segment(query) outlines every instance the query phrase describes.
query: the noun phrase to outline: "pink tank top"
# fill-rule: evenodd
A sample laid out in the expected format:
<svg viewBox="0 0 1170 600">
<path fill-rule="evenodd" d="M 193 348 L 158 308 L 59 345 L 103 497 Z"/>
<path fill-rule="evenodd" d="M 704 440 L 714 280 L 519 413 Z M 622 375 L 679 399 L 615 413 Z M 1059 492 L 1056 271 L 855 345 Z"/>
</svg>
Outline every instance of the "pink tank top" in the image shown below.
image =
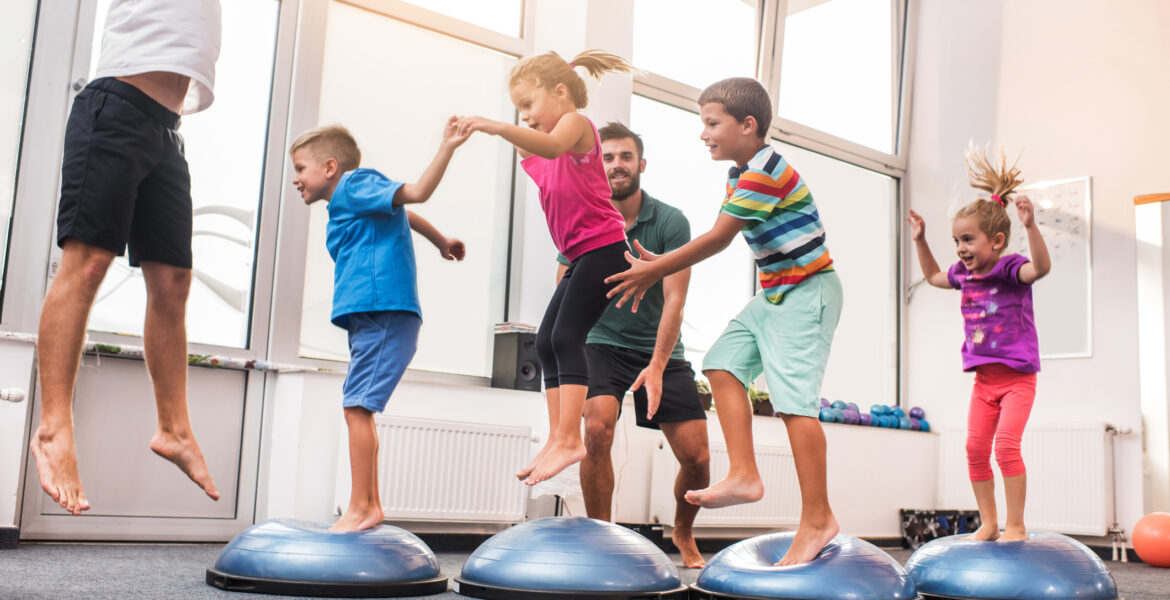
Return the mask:
<svg viewBox="0 0 1170 600">
<path fill-rule="evenodd" d="M 571 261 L 592 250 L 626 240 L 624 219 L 611 202 L 611 192 L 601 159 L 599 134 L 590 120 L 595 140 L 594 148 L 585 154 L 568 151 L 553 160 L 534 155 L 522 159 L 521 165 L 540 189 L 540 204 L 545 214 L 550 233 L 559 252 Z"/>
</svg>

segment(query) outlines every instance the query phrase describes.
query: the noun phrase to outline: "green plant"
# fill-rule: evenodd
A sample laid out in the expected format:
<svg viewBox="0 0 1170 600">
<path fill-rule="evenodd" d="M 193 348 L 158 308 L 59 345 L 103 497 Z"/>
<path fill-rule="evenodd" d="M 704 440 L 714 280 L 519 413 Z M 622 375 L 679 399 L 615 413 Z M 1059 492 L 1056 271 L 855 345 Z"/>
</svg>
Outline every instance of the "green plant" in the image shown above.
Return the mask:
<svg viewBox="0 0 1170 600">
<path fill-rule="evenodd" d="M 751 401 L 754 404 L 766 401 L 770 401 L 770 397 L 767 391 L 759 390 L 753 386 L 749 386 L 748 394 Z"/>
<path fill-rule="evenodd" d="M 698 393 L 704 395 L 710 395 L 711 391 L 708 382 L 702 379 L 696 379 L 695 382 L 696 388 Z"/>
</svg>

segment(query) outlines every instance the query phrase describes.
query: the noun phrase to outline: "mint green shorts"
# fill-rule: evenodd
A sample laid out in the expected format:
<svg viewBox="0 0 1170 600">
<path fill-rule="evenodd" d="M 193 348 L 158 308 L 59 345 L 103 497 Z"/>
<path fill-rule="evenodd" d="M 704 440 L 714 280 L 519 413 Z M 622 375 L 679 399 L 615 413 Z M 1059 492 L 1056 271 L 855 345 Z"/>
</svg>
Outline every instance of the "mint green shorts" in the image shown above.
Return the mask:
<svg viewBox="0 0 1170 600">
<path fill-rule="evenodd" d="M 771 304 L 760 291 L 729 324 L 707 353 L 703 363 L 703 371 L 722 370 L 731 373 L 746 387 L 761 374 L 765 375 L 771 402 L 776 411 L 783 414 L 817 417 L 820 411 L 819 396 L 834 334 L 840 318 L 843 299 L 842 285 L 836 271 L 818 273 L 785 293 L 780 304 Z"/>
</svg>

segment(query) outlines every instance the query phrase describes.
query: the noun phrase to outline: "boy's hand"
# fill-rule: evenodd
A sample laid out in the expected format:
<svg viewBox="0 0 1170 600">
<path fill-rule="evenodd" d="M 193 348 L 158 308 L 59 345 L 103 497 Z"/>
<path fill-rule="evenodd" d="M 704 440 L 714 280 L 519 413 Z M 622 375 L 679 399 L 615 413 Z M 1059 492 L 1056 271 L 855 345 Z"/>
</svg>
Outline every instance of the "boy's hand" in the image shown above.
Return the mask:
<svg viewBox="0 0 1170 600">
<path fill-rule="evenodd" d="M 458 116 L 451 116 L 447 122 L 444 128 L 442 144 L 453 150 L 463 144 L 470 137 L 470 131 L 465 134 L 461 134 L 459 124 L 460 120 Z"/>
<path fill-rule="evenodd" d="M 1014 199 L 1017 208 L 1018 214 L 1022 225 L 1026 228 L 1032 228 L 1035 224 L 1034 207 L 1027 196 L 1021 195 Z"/>
<path fill-rule="evenodd" d="M 920 215 L 911 209 L 907 220 L 911 227 L 911 231 L 912 241 L 919 242 L 924 240 L 925 229 L 925 225 L 924 221 Z"/>
<path fill-rule="evenodd" d="M 451 260 L 462 261 L 465 256 L 465 246 L 462 241 L 454 238 L 445 238 L 443 244 L 438 248 L 442 257 L 447 260 Z"/>
<path fill-rule="evenodd" d="M 648 288 L 661 279 L 650 262 L 634 258 L 631 253 L 627 251 L 624 256 L 631 265 L 629 269 L 606 278 L 605 283 L 614 283 L 618 284 L 607 293 L 607 298 L 611 298 L 617 295 L 621 295 L 616 304 L 616 308 L 620 308 L 633 297 L 631 311 L 636 313 L 641 300 Z M 657 259 L 657 255 L 651 255 L 637 244 L 639 251 L 652 260 Z"/>
</svg>

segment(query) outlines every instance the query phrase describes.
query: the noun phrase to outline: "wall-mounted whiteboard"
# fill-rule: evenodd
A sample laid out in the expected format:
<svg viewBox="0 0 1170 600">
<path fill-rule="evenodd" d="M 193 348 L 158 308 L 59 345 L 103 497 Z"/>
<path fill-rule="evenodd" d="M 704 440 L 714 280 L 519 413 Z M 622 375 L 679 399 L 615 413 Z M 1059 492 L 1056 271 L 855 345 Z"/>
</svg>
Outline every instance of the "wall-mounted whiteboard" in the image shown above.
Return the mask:
<svg viewBox="0 0 1170 600">
<path fill-rule="evenodd" d="M 1041 357 L 1045 359 L 1090 357 L 1092 353 L 1091 215 L 1091 178 L 1084 177 L 1036 183 L 1019 188 L 1017 194 L 1027 195 L 1034 207 L 1037 223 L 1047 245 L 1052 262 L 1052 268 L 1048 275 L 1033 285 L 1034 310 Z M 1012 220 L 1011 239 L 1007 250 L 1031 257 L 1026 234 L 1014 206 L 1009 206 L 1008 213 Z"/>
</svg>

